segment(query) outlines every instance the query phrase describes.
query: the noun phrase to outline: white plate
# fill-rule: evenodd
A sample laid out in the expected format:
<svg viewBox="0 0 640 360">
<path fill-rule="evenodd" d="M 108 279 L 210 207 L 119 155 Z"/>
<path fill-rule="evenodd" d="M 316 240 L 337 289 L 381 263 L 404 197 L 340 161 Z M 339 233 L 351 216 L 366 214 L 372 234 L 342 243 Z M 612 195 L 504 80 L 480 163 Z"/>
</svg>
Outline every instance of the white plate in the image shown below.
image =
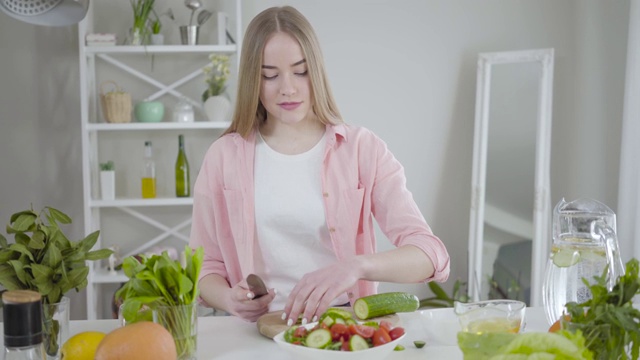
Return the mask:
<svg viewBox="0 0 640 360">
<path fill-rule="evenodd" d="M 457 346 L 457 333 L 461 331 L 461 327 L 453 308 L 444 308 L 440 309 L 435 309 L 419 311 L 420 321 L 428 337 L 427 345 L 436 345 Z"/>
<path fill-rule="evenodd" d="M 286 330 L 274 336 L 273 340 L 283 349 L 291 354 L 292 358 L 305 359 L 330 360 L 336 359 L 353 360 L 380 360 L 386 358 L 406 335 L 406 334 L 395 340 L 383 345 L 359 351 L 337 351 L 321 349 L 316 349 L 289 343 L 284 340 L 284 335 Z M 314 327 L 318 322 L 305 325 L 305 328 L 310 329 Z"/>
</svg>

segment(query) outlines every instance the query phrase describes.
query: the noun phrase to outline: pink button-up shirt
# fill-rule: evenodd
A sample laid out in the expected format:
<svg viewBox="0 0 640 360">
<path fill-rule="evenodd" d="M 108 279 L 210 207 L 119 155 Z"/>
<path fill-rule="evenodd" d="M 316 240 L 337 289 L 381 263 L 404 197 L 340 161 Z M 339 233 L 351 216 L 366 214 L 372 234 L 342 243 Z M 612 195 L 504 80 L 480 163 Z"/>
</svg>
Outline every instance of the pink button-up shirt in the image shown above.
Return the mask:
<svg viewBox="0 0 640 360">
<path fill-rule="evenodd" d="M 338 260 L 362 254 L 376 253 L 373 216 L 377 221 L 382 231 L 395 246 L 413 245 L 422 250 L 432 262 L 435 268 L 434 276 L 424 281 L 445 281 L 449 274 L 449 256 L 443 243 L 431 231 L 407 188 L 403 167 L 393 156 L 383 141 L 367 129 L 348 125 L 327 126 L 322 175 L 322 187 L 326 220 L 334 250 Z M 245 139 L 235 132 L 224 136 L 213 143 L 206 154 L 194 187 L 194 202 L 190 245 L 194 248 L 204 246 L 205 255 L 200 278 L 213 273 L 224 277 L 232 287 L 254 271 L 254 252 L 257 247 L 255 238 L 254 179 L 255 132 Z M 377 293 L 377 282 L 361 280 L 348 292 L 350 300 Z"/>
</svg>

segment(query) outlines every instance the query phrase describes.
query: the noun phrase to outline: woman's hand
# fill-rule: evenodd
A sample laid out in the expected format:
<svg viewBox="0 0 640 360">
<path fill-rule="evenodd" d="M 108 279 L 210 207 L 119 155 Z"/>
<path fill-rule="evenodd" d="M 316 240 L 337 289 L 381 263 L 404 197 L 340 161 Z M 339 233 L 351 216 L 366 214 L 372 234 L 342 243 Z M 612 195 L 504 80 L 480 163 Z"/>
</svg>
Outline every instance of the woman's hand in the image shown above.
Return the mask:
<svg viewBox="0 0 640 360">
<path fill-rule="evenodd" d="M 332 301 L 352 287 L 361 277 L 357 259 L 352 257 L 351 261 L 341 261 L 329 266 L 304 275 L 293 289 L 289 296 L 284 311 L 283 320 L 286 318 L 289 326 L 296 322 L 300 314 L 302 315 L 302 324 L 314 321 L 328 309 Z"/>
<path fill-rule="evenodd" d="M 244 280 L 228 290 L 225 303 L 226 303 L 226 311 L 234 315 L 249 321 L 255 322 L 262 315 L 268 312 L 269 308 L 269 304 L 273 301 L 275 294 L 274 289 L 269 289 L 269 293 L 257 299 L 254 299 L 255 294 L 249 290 L 246 280 Z"/>
</svg>

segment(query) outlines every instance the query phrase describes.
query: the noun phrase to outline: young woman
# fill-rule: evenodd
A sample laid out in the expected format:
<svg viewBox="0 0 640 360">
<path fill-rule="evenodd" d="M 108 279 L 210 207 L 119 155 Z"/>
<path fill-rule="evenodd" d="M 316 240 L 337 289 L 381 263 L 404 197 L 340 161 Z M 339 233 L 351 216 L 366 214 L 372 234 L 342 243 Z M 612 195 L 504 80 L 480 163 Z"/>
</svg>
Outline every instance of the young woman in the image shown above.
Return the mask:
<svg viewBox="0 0 640 360">
<path fill-rule="evenodd" d="M 379 138 L 367 129 L 346 125 L 341 118 L 329 86 L 318 40 L 309 22 L 294 7 L 272 7 L 258 14 L 248 26 L 242 48 L 236 106 L 231 126 L 208 150 L 195 184 L 191 247 L 204 246 L 205 258 L 199 283 L 201 298 L 210 306 L 254 322 L 267 311 L 282 311 L 282 317 L 290 324 L 301 315 L 303 323 L 314 321 L 330 306 L 347 304 L 361 297 L 376 293 L 377 281 L 398 282 L 445 281 L 449 273 L 449 256 L 443 243 L 432 233 L 407 188 L 403 168 Z M 250 273 L 260 275 L 271 289 L 267 295 L 255 299 L 245 280 Z M 373 217 L 397 249 L 376 253 Z"/>
</svg>

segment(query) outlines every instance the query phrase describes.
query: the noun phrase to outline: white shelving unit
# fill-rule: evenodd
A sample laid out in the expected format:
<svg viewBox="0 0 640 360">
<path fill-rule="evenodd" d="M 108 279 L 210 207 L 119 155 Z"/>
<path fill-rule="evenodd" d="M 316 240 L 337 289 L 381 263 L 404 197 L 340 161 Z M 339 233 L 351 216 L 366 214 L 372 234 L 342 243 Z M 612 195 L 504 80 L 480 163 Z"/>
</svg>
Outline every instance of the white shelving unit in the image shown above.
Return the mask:
<svg viewBox="0 0 640 360">
<path fill-rule="evenodd" d="M 112 46 L 85 46 L 85 35 L 94 32 L 109 32 L 94 27 L 95 22 L 95 7 L 114 6 L 111 1 L 92 1 L 87 17 L 79 24 L 80 86 L 82 149 L 84 224 L 85 234 L 101 229 L 101 235 L 95 248 L 106 248 L 117 244 L 117 240 L 126 243 L 127 251 L 119 254 L 121 258 L 141 253 L 169 239 L 188 242 L 188 231 L 191 225 L 190 210 L 193 203 L 193 198 L 179 198 L 160 194 L 154 199 L 145 199 L 136 196 L 130 188 L 127 196 L 120 196 L 117 191 L 115 200 L 101 200 L 98 193 L 99 162 L 104 160 L 100 153 L 101 143 L 119 141 L 128 137 L 153 136 L 167 136 L 166 133 L 209 134 L 212 142 L 228 126 L 229 122 L 211 122 L 196 118 L 194 123 L 137 123 L 132 115 L 132 123 L 104 123 L 99 104 L 99 68 L 104 66 L 123 74 L 145 86 L 145 96 L 152 87 L 154 92 L 143 98 L 150 100 L 161 100 L 167 97 L 176 99 L 183 98 L 190 102 L 196 111 L 202 111 L 201 100 L 194 96 L 187 96 L 180 88 L 195 80 L 202 81 L 201 65 L 195 70 L 174 69 L 177 79 L 170 81 L 158 80 L 155 76 L 128 64 L 133 58 L 151 55 L 155 58 L 188 55 L 201 58 L 203 66 L 208 62 L 207 56 L 212 53 L 233 54 L 238 62 L 241 37 L 241 0 L 221 0 L 213 5 L 224 6 L 223 10 L 235 12 L 235 29 L 228 29 L 235 37 L 237 44 L 205 45 L 187 46 L 183 45 L 139 46 L 120 45 Z M 87 308 L 87 318 L 91 320 L 104 317 L 105 308 L 111 301 L 112 292 L 103 291 L 104 286 L 117 285 L 129 279 L 120 271 L 112 275 L 106 267 L 106 262 L 91 262 L 86 292 Z M 106 213 L 115 211 L 147 230 L 152 229 L 154 233 L 150 236 L 141 236 L 127 232 L 127 239 L 111 239 L 101 227 L 105 219 Z M 169 208 L 170 226 L 166 218 L 154 218 L 153 210 Z M 196 175 L 195 169 L 200 165 L 190 159 L 192 184 Z M 130 10 L 121 16 L 130 18 Z M 139 178 L 138 174 L 127 174 L 126 176 Z M 143 156 L 141 151 L 130 156 Z M 116 173 L 120 170 L 116 162 Z"/>
</svg>

